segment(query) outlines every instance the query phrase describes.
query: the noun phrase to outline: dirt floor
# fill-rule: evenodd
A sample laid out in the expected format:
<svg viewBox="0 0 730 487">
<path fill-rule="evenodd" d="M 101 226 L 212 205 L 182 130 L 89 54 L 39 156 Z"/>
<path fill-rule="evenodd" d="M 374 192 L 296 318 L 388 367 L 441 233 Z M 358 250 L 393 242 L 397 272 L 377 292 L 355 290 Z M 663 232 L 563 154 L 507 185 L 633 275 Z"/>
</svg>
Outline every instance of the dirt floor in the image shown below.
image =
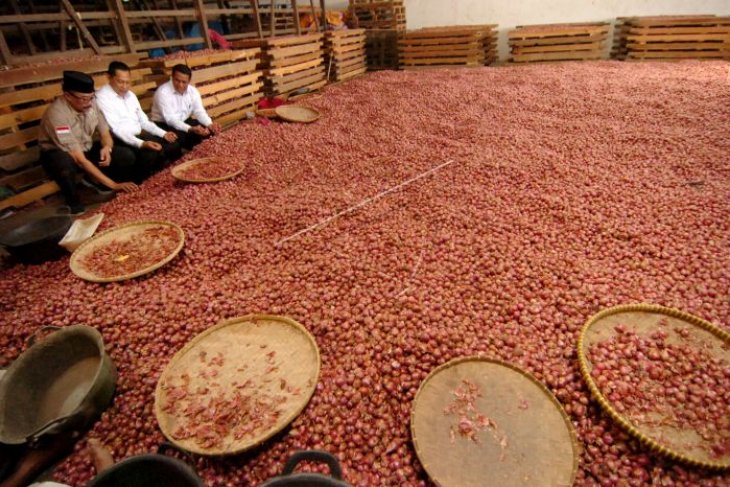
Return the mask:
<svg viewBox="0 0 730 487">
<path fill-rule="evenodd" d="M 180 185 L 165 171 L 152 178 L 136 194 L 122 195 L 100 209 L 107 215 L 100 229 L 139 219 L 170 220 L 182 226 L 187 237 L 182 255 L 149 277 L 105 286 L 81 281 L 69 272 L 68 259 L 35 267 L 16 266 L 0 273 L 0 366 L 17 358 L 27 337 L 41 325 L 87 324 L 100 329 L 119 373 L 115 402 L 88 434 L 110 447 L 116 459 L 151 451 L 164 440 L 152 412 L 156 380 L 172 355 L 194 336 L 224 318 L 256 312 L 283 314 L 298 320 L 317 338 L 322 360 L 320 382 L 308 407 L 284 432 L 252 452 L 227 459 L 197 458 L 195 467 L 210 485 L 254 485 L 278 473 L 293 449 L 318 448 L 337 454 L 352 485 L 428 485 L 428 480 L 410 444 L 409 406 L 428 371 L 452 358 L 476 354 L 502 359 L 526 369 L 548 386 L 569 413 L 583 447 L 575 485 L 727 485 L 727 478 L 660 459 L 623 434 L 590 397 L 579 373 L 575 350 L 579 331 L 588 318 L 605 306 L 645 302 L 683 309 L 730 331 L 730 62 L 633 63 L 585 62 L 496 68 L 371 73 L 301 100 L 322 111 L 322 119 L 311 125 L 245 122 L 200 146 L 185 157 L 222 156 L 246 160 L 246 171 L 233 181 L 207 185 Z M 406 180 L 451 161 L 422 179 L 314 230 L 277 245 L 282 239 Z M 58 468 L 57 478 L 81 487 L 93 474 L 83 439 L 76 453 Z M 717 390 L 730 417 L 730 392 Z"/>
</svg>

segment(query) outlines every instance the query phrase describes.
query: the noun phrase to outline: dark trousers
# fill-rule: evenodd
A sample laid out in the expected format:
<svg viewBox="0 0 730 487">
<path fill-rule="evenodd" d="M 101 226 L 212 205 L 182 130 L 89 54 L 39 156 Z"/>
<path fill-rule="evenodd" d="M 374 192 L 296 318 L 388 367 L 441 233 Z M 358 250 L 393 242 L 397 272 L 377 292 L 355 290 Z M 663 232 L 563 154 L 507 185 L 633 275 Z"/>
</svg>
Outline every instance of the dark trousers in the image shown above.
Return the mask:
<svg viewBox="0 0 730 487">
<path fill-rule="evenodd" d="M 181 147 L 187 150 L 190 150 L 207 138 L 193 133 L 180 131 L 170 126 L 163 122 L 155 122 L 159 127 L 166 131 L 173 131 L 178 137 L 178 141 Z M 185 120 L 185 123 L 192 126 L 199 126 L 200 124 L 197 120 L 189 118 L 190 119 Z"/>
<path fill-rule="evenodd" d="M 46 172 L 59 186 L 66 203 L 70 206 L 78 206 L 80 201 L 77 189 L 77 178 L 85 172 L 73 159 L 69 153 L 59 149 L 41 151 L 41 163 Z M 105 167 L 99 167 L 101 144 L 96 141 L 89 151 L 85 152 L 85 156 L 107 176 L 116 182 L 132 181 L 136 183 L 141 182 L 147 175 L 144 169 L 137 166 L 134 153 L 127 147 L 113 146 L 110 165 Z"/>
<path fill-rule="evenodd" d="M 133 153 L 136 160 L 136 164 L 143 168 L 147 168 L 149 175 L 157 171 L 169 163 L 178 159 L 181 155 L 181 146 L 179 141 L 171 143 L 159 137 L 144 132 L 137 137 L 143 140 L 156 142 L 162 145 L 162 150 L 158 152 L 150 149 L 142 148 L 131 146 L 114 136 L 113 137 L 115 147 L 119 146 L 127 148 Z"/>
</svg>

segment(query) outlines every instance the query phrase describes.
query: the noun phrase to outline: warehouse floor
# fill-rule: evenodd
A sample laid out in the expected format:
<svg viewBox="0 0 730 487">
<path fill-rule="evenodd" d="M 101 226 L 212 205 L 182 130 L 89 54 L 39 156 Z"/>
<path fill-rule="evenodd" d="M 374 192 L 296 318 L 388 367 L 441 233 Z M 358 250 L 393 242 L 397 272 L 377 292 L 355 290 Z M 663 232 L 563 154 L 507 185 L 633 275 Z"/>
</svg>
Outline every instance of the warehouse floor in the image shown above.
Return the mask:
<svg viewBox="0 0 730 487">
<path fill-rule="evenodd" d="M 730 62 L 640 63 L 588 62 L 493 68 L 371 73 L 302 100 L 322 111 L 322 119 L 310 125 L 245 122 L 198 147 L 184 159 L 213 155 L 245 158 L 247 170 L 233 181 L 207 185 L 180 185 L 166 170 L 146 182 L 138 193 L 122 195 L 101 209 L 106 215 L 101 230 L 136 219 L 172 220 L 186 232 L 185 249 L 173 262 L 150 276 L 118 284 L 102 285 L 81 281 L 68 271 L 68 259 L 35 267 L 14 267 L 1 274 L 0 341 L 3 366 L 17 356 L 29 334 L 41 325 L 85 323 L 100 329 L 119 373 L 115 402 L 88 434 L 110 447 L 116 459 L 150 451 L 163 440 L 152 411 L 155 383 L 172 354 L 191 338 L 223 318 L 257 312 L 285 314 L 299 321 L 315 336 L 322 356 L 321 380 L 308 407 L 287 430 L 252 453 L 225 460 L 198 458 L 196 468 L 211 485 L 253 485 L 278 473 L 292 449 L 319 448 L 337 454 L 352 485 L 417 485 L 427 480 L 410 444 L 409 407 L 421 381 L 432 368 L 460 355 L 482 354 L 521 365 L 552 389 L 572 419 L 583 448 L 576 485 L 593 485 L 619 477 L 641 486 L 649 479 L 722 483 L 728 479 L 661 461 L 626 437 L 592 402 L 580 377 L 574 351 L 579 329 L 592 314 L 609 305 L 644 302 L 679 308 L 727 328 L 730 320 Z M 312 231 L 281 242 L 298 231 L 441 164 L 443 168 Z M 59 467 L 56 478 L 81 486 L 93 475 L 81 441 L 79 451 Z"/>
</svg>

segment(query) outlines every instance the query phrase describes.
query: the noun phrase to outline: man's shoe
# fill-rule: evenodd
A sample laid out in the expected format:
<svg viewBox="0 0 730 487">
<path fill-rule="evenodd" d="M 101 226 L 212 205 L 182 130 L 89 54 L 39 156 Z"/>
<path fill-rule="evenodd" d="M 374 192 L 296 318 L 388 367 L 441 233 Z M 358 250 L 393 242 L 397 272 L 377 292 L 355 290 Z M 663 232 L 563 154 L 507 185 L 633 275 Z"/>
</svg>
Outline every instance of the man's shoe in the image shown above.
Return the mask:
<svg viewBox="0 0 730 487">
<path fill-rule="evenodd" d="M 101 193 L 90 191 L 89 192 L 81 193 L 80 196 L 82 203 L 86 205 L 106 202 L 112 199 L 117 195 L 113 190 L 107 193 Z"/>
<path fill-rule="evenodd" d="M 80 205 L 73 205 L 69 206 L 69 213 L 67 213 L 71 216 L 79 216 L 85 213 L 86 209 L 85 206 L 78 204 Z"/>
<path fill-rule="evenodd" d="M 100 194 L 113 194 L 114 192 L 113 190 L 109 189 L 98 184 L 90 180 L 85 177 L 81 177 L 81 185 L 94 191 Z"/>
</svg>

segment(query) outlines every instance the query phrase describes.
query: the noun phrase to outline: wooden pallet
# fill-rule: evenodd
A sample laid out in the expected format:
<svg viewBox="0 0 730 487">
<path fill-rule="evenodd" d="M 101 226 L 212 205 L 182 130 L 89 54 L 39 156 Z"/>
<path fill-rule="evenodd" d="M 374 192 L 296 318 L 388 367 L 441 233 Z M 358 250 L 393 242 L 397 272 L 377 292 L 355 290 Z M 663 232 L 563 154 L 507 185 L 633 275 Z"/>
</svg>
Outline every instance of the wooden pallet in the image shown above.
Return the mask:
<svg viewBox="0 0 730 487">
<path fill-rule="evenodd" d="M 69 69 L 84 71 L 94 79 L 97 88 L 107 83 L 106 71 L 111 60 L 120 60 L 134 67 L 139 56 L 115 56 L 113 57 L 95 59 L 86 63 L 77 61 L 70 63 L 28 68 L 8 71 L 0 82 L 0 185 L 10 189 L 16 194 L 0 201 L 0 211 L 9 208 L 20 208 L 54 194 L 59 190 L 55 182 L 49 180 L 38 160 L 39 156 L 38 138 L 40 121 L 48 105 L 53 99 L 62 94 L 61 85 L 62 72 Z M 142 101 L 150 98 L 157 84 L 147 80 L 152 71 L 144 66 L 140 68 L 132 67 L 131 76 L 133 85 L 131 89 Z"/>
<path fill-rule="evenodd" d="M 366 29 L 348 29 L 350 30 L 328 31 L 325 36 L 325 58 L 330 80 L 337 81 L 343 81 L 362 74 L 367 70 L 366 51 L 365 47 L 366 43 Z"/>
<path fill-rule="evenodd" d="M 399 68 L 398 47 L 398 38 L 401 32 L 396 29 L 368 29 L 366 32 L 366 57 L 368 70 L 396 70 Z"/>
<path fill-rule="evenodd" d="M 319 33 L 291 36 L 261 39 L 244 40 L 236 42 L 235 46 L 256 47 L 261 49 L 260 64 L 264 77 L 264 91 L 269 96 L 285 94 L 298 89 L 306 88 L 313 90 L 320 88 L 327 83 L 325 70 L 323 42 L 323 34 Z"/>
<path fill-rule="evenodd" d="M 403 31 L 406 29 L 406 19 L 405 6 L 403 0 L 366 1 L 350 0 L 349 5 L 349 11 L 353 18 L 357 19 L 357 26 L 361 28 L 372 29 L 392 29 Z"/>
<path fill-rule="evenodd" d="M 404 69 L 411 69 L 421 67 L 446 67 L 467 66 L 476 67 L 492 63 L 496 58 L 496 42 L 497 38 L 496 25 L 479 25 L 475 26 L 463 26 L 431 27 L 410 31 L 402 35 L 398 41 L 400 65 Z"/>
<path fill-rule="evenodd" d="M 625 58 L 635 60 L 649 59 L 653 60 L 662 59 L 730 59 L 730 17 L 720 17 L 712 15 L 702 16 L 640 17 L 625 19 Z"/>
<path fill-rule="evenodd" d="M 239 49 L 210 54 L 192 55 L 183 59 L 148 60 L 142 64 L 151 68 L 157 77 L 157 82 L 164 82 L 169 78 L 173 66 L 177 64 L 186 64 L 193 72 L 191 81 L 200 92 L 206 110 L 214 120 L 224 126 L 238 122 L 246 117 L 246 112 L 254 111 L 258 102 L 263 96 L 263 84 L 261 80 L 263 74 L 258 68 L 261 51 L 257 47 L 247 49 Z M 149 109 L 144 104 L 142 109 Z"/>
<path fill-rule="evenodd" d="M 605 23 L 574 23 L 570 24 L 552 24 L 525 26 L 519 26 L 508 34 L 512 62 L 566 61 L 571 60 L 594 60 L 603 58 L 606 44 L 608 38 L 609 24 Z"/>
</svg>

